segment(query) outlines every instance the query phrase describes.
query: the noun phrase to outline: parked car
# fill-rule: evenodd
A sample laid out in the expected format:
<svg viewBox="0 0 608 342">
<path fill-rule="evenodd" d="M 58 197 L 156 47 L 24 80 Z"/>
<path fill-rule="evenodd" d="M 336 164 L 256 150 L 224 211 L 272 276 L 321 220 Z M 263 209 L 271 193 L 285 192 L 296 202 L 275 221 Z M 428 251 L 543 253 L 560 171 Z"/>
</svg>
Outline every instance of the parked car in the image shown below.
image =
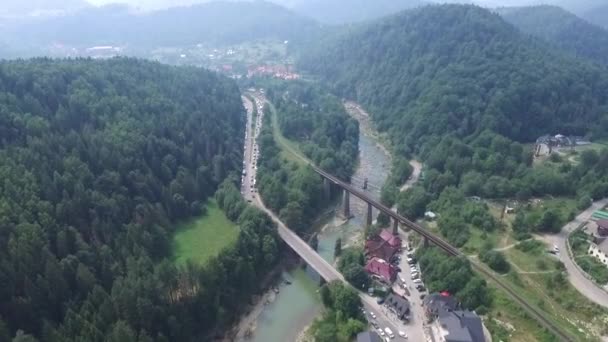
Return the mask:
<svg viewBox="0 0 608 342">
<path fill-rule="evenodd" d="M 412 281 L 416 284 L 422 284 L 422 280 L 420 279 L 415 279 Z"/>
</svg>

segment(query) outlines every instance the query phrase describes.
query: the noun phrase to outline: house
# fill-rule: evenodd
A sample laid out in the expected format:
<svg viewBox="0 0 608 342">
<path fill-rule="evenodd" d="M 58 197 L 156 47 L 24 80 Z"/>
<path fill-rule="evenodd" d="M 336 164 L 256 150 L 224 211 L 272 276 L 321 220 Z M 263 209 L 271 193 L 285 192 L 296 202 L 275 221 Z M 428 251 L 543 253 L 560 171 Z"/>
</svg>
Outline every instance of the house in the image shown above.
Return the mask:
<svg viewBox="0 0 608 342">
<path fill-rule="evenodd" d="M 588 254 L 597 258 L 601 262 L 606 265 L 608 265 L 608 238 L 595 238 L 593 242 L 589 244 Z"/>
<path fill-rule="evenodd" d="M 473 312 L 465 310 L 466 311 L 453 311 L 445 308 L 440 310 L 439 314 L 435 323 L 434 329 L 437 333 L 435 334 L 439 341 L 452 342 L 485 342 L 486 340 L 484 333 L 483 325 L 480 317 Z"/>
<path fill-rule="evenodd" d="M 391 261 L 395 254 L 398 252 L 398 248 L 393 248 L 390 244 L 378 237 L 365 241 L 365 253 L 368 258 L 374 258 L 374 257 L 385 260 Z"/>
<path fill-rule="evenodd" d="M 456 309 L 457 305 L 456 299 L 446 292 L 439 293 L 434 293 L 429 295 L 424 298 L 423 304 L 427 318 L 430 321 L 434 320 L 439 314 L 442 309 L 446 309 L 452 311 Z"/>
<path fill-rule="evenodd" d="M 383 229 L 380 233 L 379 235 L 382 240 L 386 241 L 387 244 L 392 247 L 397 249 L 401 248 L 401 243 L 402 243 L 401 239 L 398 235 L 394 235 L 391 231 L 387 229 Z"/>
<path fill-rule="evenodd" d="M 597 227 L 597 233 L 600 237 L 604 237 L 608 236 L 608 219 L 602 219 L 596 221 Z"/>
<path fill-rule="evenodd" d="M 410 312 L 410 304 L 408 300 L 403 297 L 393 293 L 386 298 L 385 303 L 392 312 L 395 313 L 400 320 L 407 320 Z"/>
<path fill-rule="evenodd" d="M 371 331 L 364 331 L 366 332 L 362 332 L 357 335 L 357 342 L 383 342 L 383 341 L 379 335 L 375 332 Z"/>
<path fill-rule="evenodd" d="M 396 267 L 386 261 L 382 259 L 376 258 L 372 258 L 365 267 L 366 272 L 370 273 L 379 277 L 383 281 L 388 284 L 391 284 L 395 280 L 397 273 Z"/>
<path fill-rule="evenodd" d="M 434 212 L 430 211 L 426 211 L 424 215 L 426 220 L 432 220 L 436 219 L 437 215 Z"/>
</svg>

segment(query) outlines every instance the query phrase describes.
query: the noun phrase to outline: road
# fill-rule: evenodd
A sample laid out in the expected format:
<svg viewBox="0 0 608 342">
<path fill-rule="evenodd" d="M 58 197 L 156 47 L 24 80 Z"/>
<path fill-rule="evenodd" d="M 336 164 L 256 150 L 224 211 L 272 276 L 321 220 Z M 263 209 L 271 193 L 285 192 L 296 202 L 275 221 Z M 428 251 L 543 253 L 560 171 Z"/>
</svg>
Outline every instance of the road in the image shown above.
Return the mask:
<svg viewBox="0 0 608 342">
<path fill-rule="evenodd" d="M 402 192 L 408 189 L 414 185 L 418 180 L 420 176 L 422 168 L 422 164 L 419 161 L 415 160 L 410 160 L 409 163 L 412 167 L 412 173 L 410 178 L 404 183 L 400 189 L 401 193 Z"/>
<path fill-rule="evenodd" d="M 567 251 L 567 238 L 570 233 L 582 224 L 590 219 L 594 212 L 608 205 L 608 199 L 604 199 L 599 201 L 594 202 L 591 207 L 579 214 L 575 219 L 564 226 L 559 234 L 553 235 L 543 235 L 541 238 L 552 245 L 557 245 L 560 251 L 558 257 L 564 264 L 568 274 L 568 278 L 570 282 L 577 290 L 591 301 L 600 305 L 608 308 L 608 292 L 602 289 L 591 280 L 584 275 L 575 264 L 573 259 L 571 259 L 570 255 Z"/>
<path fill-rule="evenodd" d="M 257 92 L 248 94 L 254 98 L 258 110 L 258 116 L 256 124 L 252 132 L 247 134 L 246 144 L 247 150 L 244 156 L 246 174 L 242 194 L 245 199 L 269 215 L 270 218 L 276 223 L 279 236 L 311 267 L 324 279 L 329 282 L 337 280 L 347 283 L 343 276 L 304 241 L 292 231 L 280 220 L 276 214 L 266 207 L 261 198 L 257 195 L 257 191 L 251 180 L 256 178 L 257 154 L 250 152 L 258 150 L 255 140 L 261 129 L 263 110 L 263 106 L 266 100 L 263 94 Z M 396 335 L 399 330 L 404 331 L 404 325 L 397 323 L 385 313 L 383 307 L 377 303 L 374 298 L 366 294 L 359 292 L 368 320 L 377 322 L 380 328 L 389 327 Z M 248 99 L 244 97 L 243 99 L 245 107 L 247 110 L 247 130 L 250 130 L 252 117 L 253 107 Z M 375 320 L 369 315 L 371 311 L 377 316 Z M 423 340 L 412 340 L 415 341 L 425 341 Z"/>
</svg>

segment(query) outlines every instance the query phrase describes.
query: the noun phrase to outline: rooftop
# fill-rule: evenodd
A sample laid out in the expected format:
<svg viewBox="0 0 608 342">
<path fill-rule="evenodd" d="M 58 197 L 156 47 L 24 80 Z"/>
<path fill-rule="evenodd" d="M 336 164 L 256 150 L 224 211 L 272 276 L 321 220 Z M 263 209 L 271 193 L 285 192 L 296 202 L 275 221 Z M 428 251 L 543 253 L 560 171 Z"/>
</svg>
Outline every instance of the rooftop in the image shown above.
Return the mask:
<svg viewBox="0 0 608 342">
<path fill-rule="evenodd" d="M 383 342 L 383 341 L 378 334 L 372 331 L 364 331 L 366 332 L 362 332 L 357 335 L 357 342 Z"/>
<path fill-rule="evenodd" d="M 482 323 L 480 317 L 473 312 L 467 311 L 460 311 L 440 310 L 438 321 L 441 326 L 447 331 L 447 335 L 445 335 L 445 342 L 484 342 L 485 340 Z"/>
<path fill-rule="evenodd" d="M 385 302 L 397 315 L 401 319 L 405 318 L 408 313 L 409 315 L 410 308 L 410 304 L 408 300 L 398 295 L 394 294 L 390 294 L 386 299 Z"/>
</svg>

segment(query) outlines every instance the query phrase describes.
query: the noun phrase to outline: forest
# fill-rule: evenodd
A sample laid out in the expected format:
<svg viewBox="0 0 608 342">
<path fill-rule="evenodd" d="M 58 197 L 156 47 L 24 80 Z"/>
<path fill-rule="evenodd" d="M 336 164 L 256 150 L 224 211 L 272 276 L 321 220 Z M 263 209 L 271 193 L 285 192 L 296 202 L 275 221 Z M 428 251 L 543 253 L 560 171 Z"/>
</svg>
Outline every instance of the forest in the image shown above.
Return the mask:
<svg viewBox="0 0 608 342">
<path fill-rule="evenodd" d="M 608 64 L 608 30 L 592 24 L 557 6 L 540 5 L 536 6 L 511 8 L 507 7 L 496 9 L 504 19 L 525 33 L 541 38 L 561 49 L 579 57 L 588 59 L 604 65 Z"/>
<path fill-rule="evenodd" d="M 277 245 L 275 229 L 265 215 L 246 208 L 233 181 L 225 181 L 217 195 L 218 203 L 242 229 L 235 249 L 222 252 L 210 265 L 178 268 L 169 261 L 169 240 L 176 222 L 201 213 L 205 202 L 231 172 L 240 173 L 245 118 L 239 91 L 234 82 L 199 68 L 177 68 L 139 60 L 119 58 L 105 61 L 40 59 L 0 62 L 0 69 L 0 193 L 0 340 L 5 341 L 18 334 L 22 340 L 63 341 L 140 341 L 199 340 L 231 322 L 259 277 L 275 262 Z"/>
<path fill-rule="evenodd" d="M 608 96 L 603 90 L 608 83 L 608 74 L 602 67 L 567 56 L 539 41 L 523 35 L 499 16 L 479 7 L 463 5 L 439 5 L 408 11 L 381 21 L 348 30 L 329 38 L 315 50 L 302 53 L 300 64 L 316 77 L 328 84 L 336 94 L 361 101 L 370 112 L 379 129 L 387 133 L 397 156 L 395 168 L 413 155 L 424 162 L 424 176 L 419 185 L 399 194 L 396 188 L 402 181 L 390 180 L 383 189 L 381 201 L 390 205 L 397 204 L 400 212 L 413 219 L 421 217 L 428 206 L 446 214 L 440 225 L 443 233 L 453 243 L 460 246 L 468 240 L 468 226 L 490 231 L 496 225 L 483 212 L 488 210 L 460 201 L 467 196 L 526 199 L 547 195 L 576 197 L 583 202 L 608 195 L 608 177 L 600 171 L 608 157 L 608 151 L 586 151 L 580 154 L 581 163 L 573 164 L 556 156 L 554 162 L 533 166 L 533 153 L 529 143 L 541 135 L 558 133 L 584 135 L 590 138 L 603 138 L 608 124 Z M 520 233 L 556 229 L 542 224 L 539 219 L 530 219 L 526 225 L 518 228 Z M 451 210 L 449 205 L 437 205 L 446 189 L 451 191 L 445 198 L 461 198 L 450 202 L 458 209 Z M 408 175 L 408 167 L 402 167 L 398 174 Z"/>
<path fill-rule="evenodd" d="M 322 179 L 314 172 L 312 168 L 301 161 L 286 157 L 275 140 L 272 116 L 275 110 L 278 124 L 277 129 L 318 166 L 344 179 L 349 179 L 352 174 L 358 154 L 359 127 L 357 122 L 348 116 L 337 98 L 327 95 L 313 85 L 302 83 L 282 84 L 267 88 L 266 93 L 276 108 L 266 106 L 263 127 L 258 141 L 260 148 L 260 156 L 258 178 L 260 194 L 269 208 L 278 213 L 287 226 L 299 233 L 304 233 L 310 228 L 310 224 L 329 203 L 324 193 Z"/>
</svg>

